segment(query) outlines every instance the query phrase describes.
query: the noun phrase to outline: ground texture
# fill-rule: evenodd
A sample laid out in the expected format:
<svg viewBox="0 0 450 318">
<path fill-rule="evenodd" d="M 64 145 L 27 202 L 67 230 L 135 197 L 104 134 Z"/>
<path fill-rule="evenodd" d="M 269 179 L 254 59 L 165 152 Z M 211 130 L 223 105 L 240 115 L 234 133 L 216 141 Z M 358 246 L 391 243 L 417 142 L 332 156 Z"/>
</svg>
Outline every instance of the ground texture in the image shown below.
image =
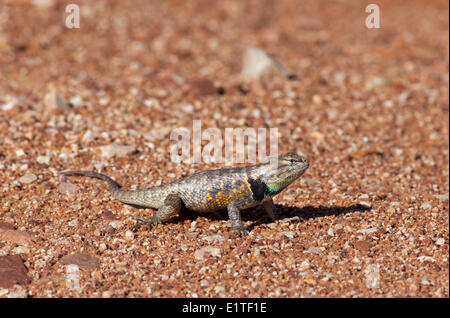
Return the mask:
<svg viewBox="0 0 450 318">
<path fill-rule="evenodd" d="M 2 0 L 0 6 L 0 297 L 343 297 L 449 297 L 449 30 L 447 1 L 377 1 L 381 11 L 381 29 L 366 29 L 365 1 L 259 1 L 71 1 L 81 8 L 80 29 L 65 28 L 65 1 L 41 0 Z M 151 216 L 155 211 L 126 206 L 112 199 L 102 181 L 85 178 L 59 178 L 58 171 L 81 168 L 105 172 L 127 188 L 152 186 L 219 165 L 174 163 L 170 159 L 170 132 L 179 126 L 191 129 L 195 119 L 201 120 L 202 128 L 279 128 L 279 153 L 303 151 L 312 163 L 306 174 L 275 199 L 279 222 L 270 222 L 260 207 L 244 212 L 244 222 L 251 230 L 250 237 L 230 239 L 231 229 L 225 214 L 182 215 L 169 224 L 132 231 L 135 216 Z M 273 70 L 246 84 L 240 74 L 248 47 L 260 47 L 298 77 L 290 80 Z"/>
</svg>

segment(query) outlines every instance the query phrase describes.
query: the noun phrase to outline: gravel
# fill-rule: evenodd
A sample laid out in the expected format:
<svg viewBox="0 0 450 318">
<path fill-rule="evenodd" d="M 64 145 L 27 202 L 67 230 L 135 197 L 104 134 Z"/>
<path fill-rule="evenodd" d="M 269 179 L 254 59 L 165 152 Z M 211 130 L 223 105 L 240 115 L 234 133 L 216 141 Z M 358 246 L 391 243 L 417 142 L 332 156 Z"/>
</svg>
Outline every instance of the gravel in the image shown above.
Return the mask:
<svg viewBox="0 0 450 318">
<path fill-rule="evenodd" d="M 3 2 L 0 17 L 0 77 L 0 107 L 0 297 L 343 297 L 449 297 L 449 114 L 448 1 L 381 1 L 381 29 L 366 29 L 364 1 L 274 1 L 269 11 L 265 1 L 122 1 L 116 0 L 80 1 L 81 29 L 68 29 L 64 27 L 65 1 L 16 1 Z M 275 198 L 277 222 L 268 220 L 261 206 L 244 212 L 243 223 L 251 229 L 249 237 L 232 239 L 226 213 L 182 215 L 168 224 L 131 230 L 137 216 L 149 218 L 155 211 L 130 207 L 113 200 L 104 182 L 90 178 L 59 178 L 58 171 L 87 168 L 109 174 L 127 189 L 158 185 L 192 173 L 223 165 L 178 163 L 170 161 L 172 131 L 177 128 L 193 129 L 193 120 L 201 119 L 203 131 L 209 128 L 278 128 L 280 153 L 303 151 L 312 162 L 304 177 Z M 243 79 L 247 49 L 256 48 L 293 73 L 296 79 L 271 68 Z"/>
</svg>

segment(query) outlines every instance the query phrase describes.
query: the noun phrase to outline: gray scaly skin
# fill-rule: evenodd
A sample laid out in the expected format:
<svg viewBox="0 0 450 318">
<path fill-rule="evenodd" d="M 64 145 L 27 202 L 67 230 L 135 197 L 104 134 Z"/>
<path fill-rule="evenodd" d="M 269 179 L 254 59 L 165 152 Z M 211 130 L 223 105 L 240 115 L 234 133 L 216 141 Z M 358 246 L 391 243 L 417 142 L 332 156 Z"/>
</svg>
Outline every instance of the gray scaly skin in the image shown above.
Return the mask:
<svg viewBox="0 0 450 318">
<path fill-rule="evenodd" d="M 156 214 L 148 219 L 138 218 L 139 224 L 153 225 L 166 222 L 178 214 L 183 207 L 198 212 L 211 212 L 226 208 L 236 237 L 248 234 L 242 223 L 240 211 L 261 204 L 270 217 L 275 220 L 272 198 L 301 176 L 310 165 L 305 156 L 292 153 L 288 153 L 278 157 L 278 163 L 268 162 L 251 166 L 210 170 L 199 172 L 160 186 L 138 190 L 121 190 L 121 186 L 108 176 L 92 171 L 65 171 L 60 173 L 67 176 L 79 175 L 93 177 L 106 181 L 109 185 L 112 196 L 123 203 L 152 208 L 158 210 Z"/>
</svg>

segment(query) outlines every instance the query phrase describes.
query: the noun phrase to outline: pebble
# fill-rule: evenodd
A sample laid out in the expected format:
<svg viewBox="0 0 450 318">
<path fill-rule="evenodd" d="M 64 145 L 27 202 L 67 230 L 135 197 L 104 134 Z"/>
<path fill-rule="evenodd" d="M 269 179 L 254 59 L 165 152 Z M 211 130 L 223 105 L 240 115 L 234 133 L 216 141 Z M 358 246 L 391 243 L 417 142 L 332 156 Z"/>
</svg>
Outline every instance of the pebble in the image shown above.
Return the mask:
<svg viewBox="0 0 450 318">
<path fill-rule="evenodd" d="M 7 297 L 10 298 L 26 298 L 27 296 L 27 291 L 25 290 L 20 290 L 18 291 L 11 291 L 8 295 Z"/>
<path fill-rule="evenodd" d="M 28 247 L 26 246 L 19 246 L 15 248 L 12 251 L 13 253 L 18 254 L 28 254 L 30 251 Z"/>
<path fill-rule="evenodd" d="M 79 289 L 80 287 L 80 268 L 78 265 L 74 264 L 68 264 L 70 265 L 66 265 L 66 270 L 65 279 L 66 287 L 69 289 Z"/>
<path fill-rule="evenodd" d="M 5 256 L 0 256 L 0 287 L 5 288 L 9 288 L 16 284 L 21 284 L 30 280 L 27 275 L 27 271 L 24 265 L 22 260 L 19 255 L 7 255 Z"/>
<path fill-rule="evenodd" d="M 216 241 L 220 242 L 224 242 L 225 240 L 225 239 L 222 235 L 219 234 L 210 236 L 202 238 L 210 243 Z"/>
<path fill-rule="evenodd" d="M 428 210 L 432 208 L 432 203 L 430 202 L 424 202 L 420 207 L 421 209 Z"/>
<path fill-rule="evenodd" d="M 99 259 L 95 257 L 89 255 L 78 253 L 74 253 L 76 254 L 67 255 L 63 256 L 60 260 L 60 262 L 64 265 L 68 265 L 75 264 L 82 268 L 94 269 L 94 268 L 98 267 L 99 263 Z"/>
<path fill-rule="evenodd" d="M 20 245 L 24 245 L 31 244 L 34 240 L 35 242 L 35 237 L 27 232 L 26 231 L 22 231 L 11 229 L 0 228 L 0 240 L 13 243 Z"/>
<path fill-rule="evenodd" d="M 375 76 L 366 81 L 365 86 L 366 89 L 371 89 L 377 87 L 383 86 L 388 84 L 388 80 L 383 77 L 379 76 Z"/>
<path fill-rule="evenodd" d="M 18 103 L 18 99 L 14 98 L 13 98 L 6 102 L 7 103 L 2 104 L 0 108 L 4 111 L 8 111 L 14 109 L 14 108 Z"/>
<path fill-rule="evenodd" d="M 323 100 L 322 96 L 315 94 L 317 95 L 313 95 L 312 100 L 313 103 L 317 105 L 322 105 L 323 101 Z"/>
<path fill-rule="evenodd" d="M 74 106 L 74 107 L 78 107 L 82 105 L 83 104 L 83 100 L 81 96 L 77 95 L 72 97 L 69 99 L 70 104 Z"/>
<path fill-rule="evenodd" d="M 201 97 L 204 96 L 217 94 L 218 90 L 212 81 L 208 79 L 197 79 L 190 82 L 190 92 L 195 96 Z"/>
<path fill-rule="evenodd" d="M 434 195 L 434 198 L 438 199 L 440 201 L 448 201 L 449 199 L 449 194 L 441 194 L 437 195 Z"/>
<path fill-rule="evenodd" d="M 134 239 L 135 235 L 135 233 L 130 230 L 127 230 L 125 233 L 125 237 L 130 240 Z"/>
<path fill-rule="evenodd" d="M 287 237 L 287 238 L 292 239 L 295 237 L 295 232 L 289 231 L 285 232 L 281 232 L 281 234 L 282 234 Z"/>
<path fill-rule="evenodd" d="M 300 264 L 298 269 L 301 271 L 302 271 L 306 270 L 310 268 L 310 264 L 308 259 L 305 260 Z"/>
<path fill-rule="evenodd" d="M 15 152 L 16 156 L 19 157 L 24 156 L 25 154 L 24 150 L 22 149 L 17 149 Z"/>
<path fill-rule="evenodd" d="M 38 162 L 40 164 L 44 164 L 48 165 L 50 162 L 50 157 L 48 156 L 41 156 L 41 155 L 36 157 L 36 162 Z"/>
<path fill-rule="evenodd" d="M 444 245 L 445 243 L 445 239 L 443 238 L 439 238 L 436 240 L 436 244 L 440 246 Z"/>
<path fill-rule="evenodd" d="M 64 109 L 68 108 L 68 103 L 56 88 L 52 85 L 50 85 L 47 92 L 44 97 L 43 102 L 44 107 L 48 109 Z"/>
<path fill-rule="evenodd" d="M 246 50 L 244 57 L 243 66 L 241 71 L 241 75 L 247 80 L 255 80 L 262 76 L 262 75 L 269 70 L 273 62 L 270 56 L 264 51 L 257 48 L 251 47 Z"/>
<path fill-rule="evenodd" d="M 20 178 L 19 179 L 20 182 L 24 184 L 28 184 L 34 182 L 36 179 L 37 181 L 37 176 L 30 172 L 28 172 Z"/>
<path fill-rule="evenodd" d="M 158 99 L 154 98 L 149 98 L 145 100 L 144 99 L 144 104 L 146 107 L 153 108 L 160 108 L 160 103 Z"/>
<path fill-rule="evenodd" d="M 119 158 L 127 156 L 137 151 L 135 146 L 127 145 L 121 145 L 111 144 L 109 145 L 99 147 L 101 151 L 102 155 L 102 157 L 109 159 L 110 158 L 115 157 Z"/>
<path fill-rule="evenodd" d="M 71 195 L 75 194 L 78 190 L 80 188 L 74 184 L 66 182 L 60 182 L 59 186 L 58 187 L 59 192 L 63 194 Z"/>
<path fill-rule="evenodd" d="M 200 260 L 202 260 L 210 255 L 210 256 L 217 257 L 221 257 L 221 252 L 219 248 L 211 246 L 207 246 L 195 251 L 194 254 L 195 259 Z"/>
<path fill-rule="evenodd" d="M 356 232 L 358 233 L 367 234 L 372 233 L 378 231 L 378 228 L 377 227 L 374 227 L 366 229 L 361 229 Z"/>
<path fill-rule="evenodd" d="M 109 221 L 109 226 L 113 227 L 112 228 L 117 230 L 118 229 L 122 227 L 123 226 L 123 222 L 119 220 L 114 220 L 110 222 Z"/>
<path fill-rule="evenodd" d="M 314 185 L 317 181 L 315 179 L 309 178 L 303 178 L 302 180 L 309 186 L 310 186 Z"/>
<path fill-rule="evenodd" d="M 316 247 L 311 247 L 306 251 L 305 252 L 305 253 L 309 253 L 318 254 L 321 252 L 320 248 Z"/>
</svg>

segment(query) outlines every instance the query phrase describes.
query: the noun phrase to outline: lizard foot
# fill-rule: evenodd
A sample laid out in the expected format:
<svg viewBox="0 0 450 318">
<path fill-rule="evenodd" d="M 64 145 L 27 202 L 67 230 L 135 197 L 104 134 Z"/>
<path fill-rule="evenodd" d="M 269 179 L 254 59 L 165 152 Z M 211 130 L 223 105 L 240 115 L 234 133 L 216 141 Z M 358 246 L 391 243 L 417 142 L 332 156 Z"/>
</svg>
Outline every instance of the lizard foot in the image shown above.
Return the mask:
<svg viewBox="0 0 450 318">
<path fill-rule="evenodd" d="M 237 228 L 239 229 L 234 229 L 233 232 L 230 237 L 234 239 L 234 238 L 243 237 L 247 236 L 249 233 L 249 231 L 244 228 Z"/>
<path fill-rule="evenodd" d="M 161 219 L 155 215 L 147 219 L 142 217 L 135 217 L 133 218 L 137 220 L 137 222 L 133 227 L 134 231 L 135 230 L 141 226 L 143 225 L 147 225 L 149 229 L 154 225 L 160 224 L 161 223 Z"/>
</svg>

